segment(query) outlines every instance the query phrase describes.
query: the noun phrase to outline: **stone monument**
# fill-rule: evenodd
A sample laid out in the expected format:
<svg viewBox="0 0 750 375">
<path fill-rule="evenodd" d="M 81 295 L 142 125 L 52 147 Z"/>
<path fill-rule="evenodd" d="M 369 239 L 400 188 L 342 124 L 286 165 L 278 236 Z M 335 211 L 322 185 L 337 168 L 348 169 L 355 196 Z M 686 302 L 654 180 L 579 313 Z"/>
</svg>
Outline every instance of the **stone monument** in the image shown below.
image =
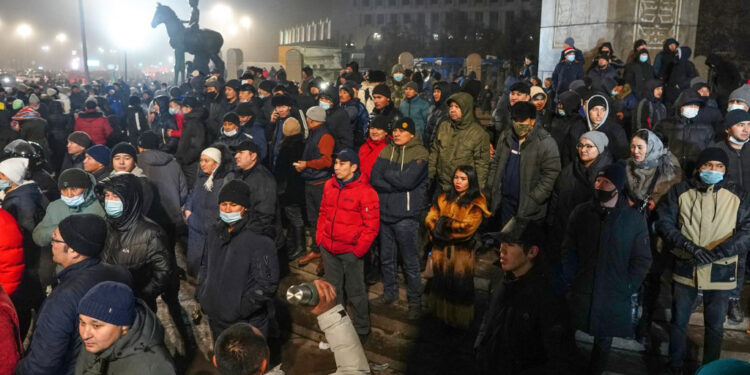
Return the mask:
<svg viewBox="0 0 750 375">
<path fill-rule="evenodd" d="M 469 72 L 475 72 L 477 80 L 481 80 L 482 62 L 482 58 L 478 53 L 473 53 L 468 55 L 465 61 L 466 65 L 466 74 L 468 75 Z"/>
<path fill-rule="evenodd" d="M 285 68 L 287 75 L 287 79 L 292 81 L 302 82 L 302 69 L 304 65 L 304 59 L 302 53 L 296 49 L 292 49 L 286 52 L 286 63 Z"/>
<path fill-rule="evenodd" d="M 398 57 L 398 63 L 402 65 L 405 69 L 412 69 L 414 65 L 414 56 L 409 52 L 402 52 Z"/>
<path fill-rule="evenodd" d="M 694 47 L 696 38 L 700 0 L 542 0 L 539 55 L 539 77 L 543 78 L 551 75 L 563 49 L 563 41 L 568 37 L 574 38 L 576 47 L 584 52 L 590 59 L 592 52 L 603 42 L 608 41 L 612 43 L 615 54 L 624 61 L 632 49 L 634 42 L 639 39 L 646 40 L 652 57 L 661 50 L 664 40 L 673 37 L 683 45 Z"/>
<path fill-rule="evenodd" d="M 243 61 L 243 53 L 241 49 L 236 48 L 232 48 L 227 50 L 226 72 L 226 80 L 235 79 L 239 79 L 238 72 Z"/>
</svg>

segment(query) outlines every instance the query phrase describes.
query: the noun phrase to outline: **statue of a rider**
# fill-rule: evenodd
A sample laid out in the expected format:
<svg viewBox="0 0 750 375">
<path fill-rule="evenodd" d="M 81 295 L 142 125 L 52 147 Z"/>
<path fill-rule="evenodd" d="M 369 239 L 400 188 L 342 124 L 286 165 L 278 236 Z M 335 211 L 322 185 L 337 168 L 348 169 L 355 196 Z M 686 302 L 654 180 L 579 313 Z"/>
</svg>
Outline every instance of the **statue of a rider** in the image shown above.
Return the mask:
<svg viewBox="0 0 750 375">
<path fill-rule="evenodd" d="M 199 0 L 188 0 L 189 4 L 192 9 L 190 19 L 187 21 L 181 21 L 187 24 L 187 31 L 191 33 L 195 32 L 195 31 L 199 30 L 199 21 L 200 13 L 198 8 L 198 4 Z"/>
</svg>

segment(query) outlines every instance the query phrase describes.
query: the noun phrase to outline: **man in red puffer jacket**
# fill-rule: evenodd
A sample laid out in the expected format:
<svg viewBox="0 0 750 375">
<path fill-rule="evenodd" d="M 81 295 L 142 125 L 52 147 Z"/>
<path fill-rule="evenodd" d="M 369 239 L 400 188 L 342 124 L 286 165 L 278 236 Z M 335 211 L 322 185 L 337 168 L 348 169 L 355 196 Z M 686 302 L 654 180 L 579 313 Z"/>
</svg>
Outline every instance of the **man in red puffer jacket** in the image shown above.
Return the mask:
<svg viewBox="0 0 750 375">
<path fill-rule="evenodd" d="M 360 160 L 359 169 L 363 180 L 369 183 L 371 172 L 374 165 L 380 153 L 389 142 L 389 133 L 388 135 L 389 119 L 385 116 L 378 115 L 372 119 L 369 126 L 369 135 L 364 144 L 359 149 L 358 155 Z"/>
<path fill-rule="evenodd" d="M 97 110 L 97 105 L 95 100 L 88 100 L 85 104 L 85 109 L 83 113 L 77 113 L 74 128 L 75 131 L 81 131 L 88 134 L 93 144 L 101 145 L 106 143 L 113 130 L 109 121 L 103 114 Z"/>
<path fill-rule="evenodd" d="M 19 335 L 19 324 L 17 315 L 14 306 L 7 293 L 3 289 L 0 285 L 0 374 L 11 374 L 14 370 L 23 353 L 23 348 L 21 338 Z"/>
<path fill-rule="evenodd" d="M 361 176 L 359 169 L 359 157 L 352 149 L 343 149 L 336 156 L 334 167 L 335 177 L 327 181 L 325 185 L 317 225 L 316 241 L 324 251 L 321 252 L 325 271 L 325 280 L 334 285 L 340 303 L 344 304 L 343 297 L 345 289 L 347 298 L 354 308 L 354 326 L 362 342 L 370 332 L 368 297 L 364 277 L 364 264 L 363 257 L 378 234 L 380 216 L 378 194 Z"/>
</svg>

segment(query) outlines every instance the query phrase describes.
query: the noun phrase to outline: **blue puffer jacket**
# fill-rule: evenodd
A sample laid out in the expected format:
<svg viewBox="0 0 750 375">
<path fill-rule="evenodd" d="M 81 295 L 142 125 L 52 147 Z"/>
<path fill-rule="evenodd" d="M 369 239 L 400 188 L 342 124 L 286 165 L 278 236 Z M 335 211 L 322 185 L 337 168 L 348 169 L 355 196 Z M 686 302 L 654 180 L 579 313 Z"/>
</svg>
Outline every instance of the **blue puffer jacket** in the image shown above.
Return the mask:
<svg viewBox="0 0 750 375">
<path fill-rule="evenodd" d="M 409 99 L 405 98 L 400 105 L 399 110 L 405 117 L 409 117 L 414 121 L 417 134 L 420 140 L 424 140 L 425 136 L 424 132 L 429 112 L 430 104 L 418 96 L 413 97 L 415 98 Z"/>
<path fill-rule="evenodd" d="M 95 285 L 104 281 L 114 281 L 124 283 L 128 285 L 132 284 L 129 272 L 122 267 L 100 263 L 99 258 L 88 258 L 65 269 L 57 275 L 58 284 L 42 305 L 39 312 L 29 350 L 25 358 L 20 361 L 16 369 L 16 374 L 73 374 L 76 358 L 81 348 L 81 341 L 77 329 L 78 314 L 77 310 L 80 299 Z"/>
</svg>

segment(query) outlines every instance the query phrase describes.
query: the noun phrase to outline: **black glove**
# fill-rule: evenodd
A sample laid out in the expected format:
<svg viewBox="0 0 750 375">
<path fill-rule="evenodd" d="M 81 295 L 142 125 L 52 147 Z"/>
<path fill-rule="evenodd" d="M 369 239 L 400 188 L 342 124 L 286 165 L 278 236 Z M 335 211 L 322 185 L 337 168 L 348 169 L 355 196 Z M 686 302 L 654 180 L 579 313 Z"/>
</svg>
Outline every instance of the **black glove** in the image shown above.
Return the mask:
<svg viewBox="0 0 750 375">
<path fill-rule="evenodd" d="M 715 260 L 714 255 L 704 248 L 696 245 L 689 241 L 687 241 L 683 244 L 683 248 L 688 252 L 694 257 L 693 262 L 699 265 L 703 265 L 711 263 Z"/>
<path fill-rule="evenodd" d="M 434 239 L 441 241 L 449 241 L 451 237 L 451 224 L 453 220 L 449 217 L 445 216 L 440 216 L 435 225 L 432 233 Z"/>
</svg>

